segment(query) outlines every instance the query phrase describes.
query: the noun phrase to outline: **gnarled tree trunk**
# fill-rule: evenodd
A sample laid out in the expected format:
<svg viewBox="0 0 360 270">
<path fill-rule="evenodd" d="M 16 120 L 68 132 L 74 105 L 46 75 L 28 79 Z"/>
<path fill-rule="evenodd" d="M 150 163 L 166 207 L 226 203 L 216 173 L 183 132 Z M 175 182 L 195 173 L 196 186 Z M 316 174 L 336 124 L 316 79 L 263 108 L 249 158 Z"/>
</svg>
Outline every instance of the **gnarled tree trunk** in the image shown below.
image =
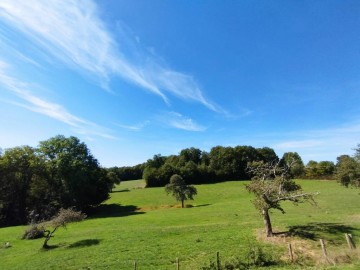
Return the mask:
<svg viewBox="0 0 360 270">
<path fill-rule="evenodd" d="M 53 231 L 48 230 L 44 231 L 48 234 L 45 235 L 45 239 L 43 244 L 43 248 L 45 249 L 49 248 L 49 245 L 47 244 L 48 242 L 51 238 L 53 234 L 57 229 L 59 227 L 55 227 L 53 230 Z"/>
<path fill-rule="evenodd" d="M 272 227 L 270 218 L 269 213 L 269 209 L 267 208 L 263 208 L 262 211 L 262 213 L 264 221 L 265 228 L 267 237 L 272 237 L 273 235 Z"/>
</svg>

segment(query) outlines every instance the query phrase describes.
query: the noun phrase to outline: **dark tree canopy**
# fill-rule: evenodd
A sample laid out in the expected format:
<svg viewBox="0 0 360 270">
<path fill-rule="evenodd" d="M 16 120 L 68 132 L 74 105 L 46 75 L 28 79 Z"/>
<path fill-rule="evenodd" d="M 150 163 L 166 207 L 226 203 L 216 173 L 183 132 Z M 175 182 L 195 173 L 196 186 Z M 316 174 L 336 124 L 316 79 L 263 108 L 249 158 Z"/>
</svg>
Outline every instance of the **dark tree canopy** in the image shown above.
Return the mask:
<svg viewBox="0 0 360 270">
<path fill-rule="evenodd" d="M 88 207 L 99 204 L 108 198 L 108 194 L 110 190 L 109 179 L 106 170 L 101 168 L 85 144 L 75 137 L 56 136 L 40 143 L 38 148 L 33 148 L 26 146 L 7 149 L 0 158 L 0 226 L 16 225 L 50 218 L 61 208 L 75 207 L 81 211 Z"/>
<path fill-rule="evenodd" d="M 336 177 L 339 182 L 346 187 L 352 186 L 355 187 L 360 187 L 360 164 L 356 157 L 351 157 L 348 155 L 342 155 L 337 158 L 336 171 Z"/>
<path fill-rule="evenodd" d="M 167 157 L 163 157 L 160 155 L 155 155 L 153 159 L 148 160 L 145 166 L 143 177 L 145 179 L 147 187 L 163 186 L 169 183 L 169 178 L 174 174 L 178 174 L 182 176 L 187 184 L 193 184 L 210 183 L 231 180 L 246 180 L 250 177 L 246 169 L 248 162 L 257 161 L 270 162 L 268 161 L 279 160 L 274 150 L 268 147 L 256 148 L 249 146 L 242 146 L 230 147 L 216 146 L 211 149 L 209 153 L 193 147 L 181 150 L 179 155 L 174 155 Z"/>
<path fill-rule="evenodd" d="M 39 150 L 44 156 L 47 161 L 48 168 L 52 179 L 61 189 L 61 193 L 62 206 L 66 207 L 70 207 L 74 206 L 80 209 L 84 209 L 88 206 L 99 204 L 108 198 L 109 187 L 106 171 L 100 168 L 98 162 L 91 154 L 85 143 L 80 142 L 79 138 L 73 137 L 67 138 L 59 135 L 48 140 L 40 142 Z"/>
<path fill-rule="evenodd" d="M 40 189 L 41 187 L 37 187 L 34 183 L 34 181 L 41 183 L 44 176 L 43 168 L 45 164 L 34 148 L 26 146 L 7 149 L 4 154 L 0 158 L 0 226 L 22 224 L 27 221 L 27 213 L 26 209 L 37 200 L 37 194 L 33 194 L 36 188 Z M 42 199 L 46 200 L 46 196 Z"/>
<path fill-rule="evenodd" d="M 112 167 L 107 169 L 109 173 L 110 172 L 115 173 L 118 179 L 122 180 L 120 181 L 137 180 L 142 178 L 145 165 L 146 164 L 137 164 L 139 165 L 132 166 L 116 167 Z"/>
</svg>

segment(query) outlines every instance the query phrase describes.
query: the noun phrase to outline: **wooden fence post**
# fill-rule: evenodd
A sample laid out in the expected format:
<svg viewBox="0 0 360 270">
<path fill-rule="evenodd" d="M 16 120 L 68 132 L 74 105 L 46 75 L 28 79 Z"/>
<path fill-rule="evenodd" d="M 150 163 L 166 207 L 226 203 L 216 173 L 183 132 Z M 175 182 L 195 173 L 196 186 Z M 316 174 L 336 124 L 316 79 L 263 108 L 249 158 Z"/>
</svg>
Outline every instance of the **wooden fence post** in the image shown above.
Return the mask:
<svg viewBox="0 0 360 270">
<path fill-rule="evenodd" d="M 290 259 L 291 262 L 293 262 L 293 255 L 292 246 L 290 242 L 288 245 Z"/>
<path fill-rule="evenodd" d="M 180 270 L 180 265 L 179 258 L 176 258 L 176 269 L 179 270 Z"/>
<path fill-rule="evenodd" d="M 324 257 L 327 259 L 328 257 L 324 241 L 322 240 L 324 239 L 320 239 L 320 242 Z"/>
<path fill-rule="evenodd" d="M 137 270 L 137 263 L 138 262 L 134 261 L 134 270 Z"/>
<path fill-rule="evenodd" d="M 347 241 L 348 245 L 350 249 L 356 249 L 356 247 L 351 234 L 349 234 L 345 233 L 345 237 Z"/>
<path fill-rule="evenodd" d="M 220 263 L 219 250 L 216 254 L 216 260 L 217 270 L 220 270 L 220 266 L 221 268 Z"/>
</svg>

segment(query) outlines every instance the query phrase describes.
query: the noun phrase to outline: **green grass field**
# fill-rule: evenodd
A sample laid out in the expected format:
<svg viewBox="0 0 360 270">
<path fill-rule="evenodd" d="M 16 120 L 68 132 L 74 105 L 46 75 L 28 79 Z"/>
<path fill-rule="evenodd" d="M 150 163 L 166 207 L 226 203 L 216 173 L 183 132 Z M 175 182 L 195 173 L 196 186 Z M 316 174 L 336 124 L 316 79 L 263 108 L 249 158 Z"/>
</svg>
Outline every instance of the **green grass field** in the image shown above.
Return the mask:
<svg viewBox="0 0 360 270">
<path fill-rule="evenodd" d="M 274 230 L 279 232 L 292 230 L 297 236 L 283 238 L 279 237 L 269 241 L 261 237 L 263 230 L 262 219 L 251 203 L 252 196 L 244 190 L 246 182 L 229 182 L 197 186 L 198 194 L 193 201 L 185 202 L 193 206 L 183 209 L 179 208 L 179 203 L 165 193 L 163 188 L 144 189 L 142 180 L 124 182 L 115 189 L 108 201 L 97 209 L 96 213 L 80 223 L 70 224 L 66 230 L 61 228 L 49 242 L 54 248 L 45 251 L 41 249 L 43 240 L 21 240 L 21 236 L 26 226 L 11 227 L 0 229 L 0 243 L 11 242 L 12 248 L 0 248 L 0 269 L 134 269 L 133 262 L 137 261 L 137 269 L 151 270 L 174 269 L 176 257 L 180 259 L 182 269 L 199 269 L 215 257 L 216 251 L 220 252 L 222 262 L 237 256 L 244 256 L 253 242 L 259 241 L 266 252 L 276 253 L 280 258 L 286 256 L 288 242 L 292 243 L 297 257 L 306 261 L 306 256 L 321 256 L 319 238 L 323 238 L 327 243 L 329 256 L 336 261 L 336 266 L 327 266 L 314 262 L 314 269 L 360 269 L 359 253 L 351 253 L 352 258 L 358 257 L 350 263 L 344 233 L 352 233 L 356 243 L 360 246 L 360 190 L 341 188 L 336 182 L 328 181 L 302 180 L 300 182 L 305 191 L 320 191 L 316 199 L 318 205 L 302 204 L 298 206 L 284 203 L 285 215 L 274 211 L 271 216 Z M 311 267 L 297 264 L 293 266 L 275 266 L 271 269 L 311 269 Z"/>
</svg>

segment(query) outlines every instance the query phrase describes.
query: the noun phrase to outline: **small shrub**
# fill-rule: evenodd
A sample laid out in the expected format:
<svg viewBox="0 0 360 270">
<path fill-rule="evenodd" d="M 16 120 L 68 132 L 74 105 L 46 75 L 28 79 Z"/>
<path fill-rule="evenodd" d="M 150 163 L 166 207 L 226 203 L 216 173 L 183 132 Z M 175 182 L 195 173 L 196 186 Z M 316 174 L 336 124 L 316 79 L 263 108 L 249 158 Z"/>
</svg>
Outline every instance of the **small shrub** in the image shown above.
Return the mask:
<svg viewBox="0 0 360 270">
<path fill-rule="evenodd" d="M 33 224 L 28 228 L 26 229 L 22 237 L 22 239 L 36 239 L 44 237 L 44 227 L 41 225 L 37 224 Z"/>
</svg>

